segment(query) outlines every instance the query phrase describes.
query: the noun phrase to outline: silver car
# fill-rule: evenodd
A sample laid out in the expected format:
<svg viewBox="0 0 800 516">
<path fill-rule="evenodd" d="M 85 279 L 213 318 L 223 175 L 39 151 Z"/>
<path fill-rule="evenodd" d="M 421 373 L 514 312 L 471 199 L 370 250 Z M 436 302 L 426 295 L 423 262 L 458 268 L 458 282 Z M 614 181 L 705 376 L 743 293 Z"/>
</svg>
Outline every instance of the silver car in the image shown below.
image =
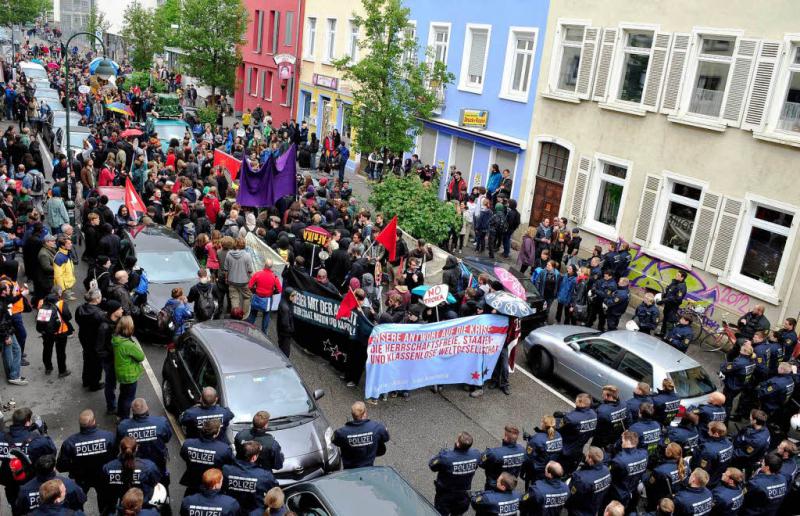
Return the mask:
<svg viewBox="0 0 800 516">
<path fill-rule="evenodd" d="M 682 405 L 686 407 L 706 402 L 709 394 L 717 390 L 716 383 L 697 361 L 654 337 L 634 331 L 619 330 L 602 333 L 587 327 L 561 325 L 553 325 L 539 328 L 530 333 L 524 342 L 529 364 L 538 378 L 554 376 L 600 400 L 602 387 L 611 383 L 619 388 L 621 399 L 631 398 L 637 382 L 645 382 L 654 387 L 660 387 L 664 378 L 671 378 L 675 385 L 675 391 L 682 399 Z"/>
</svg>

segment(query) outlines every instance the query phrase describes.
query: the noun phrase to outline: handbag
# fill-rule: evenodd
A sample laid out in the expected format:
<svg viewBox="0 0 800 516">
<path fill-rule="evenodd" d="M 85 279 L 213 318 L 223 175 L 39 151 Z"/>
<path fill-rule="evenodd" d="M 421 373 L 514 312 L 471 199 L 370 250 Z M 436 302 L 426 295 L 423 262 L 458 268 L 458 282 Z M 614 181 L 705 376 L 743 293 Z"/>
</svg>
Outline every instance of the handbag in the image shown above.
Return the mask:
<svg viewBox="0 0 800 516">
<path fill-rule="evenodd" d="M 257 295 L 253 295 L 251 299 L 251 309 L 262 311 L 269 311 L 269 305 L 271 302 L 271 297 L 262 297 Z"/>
</svg>

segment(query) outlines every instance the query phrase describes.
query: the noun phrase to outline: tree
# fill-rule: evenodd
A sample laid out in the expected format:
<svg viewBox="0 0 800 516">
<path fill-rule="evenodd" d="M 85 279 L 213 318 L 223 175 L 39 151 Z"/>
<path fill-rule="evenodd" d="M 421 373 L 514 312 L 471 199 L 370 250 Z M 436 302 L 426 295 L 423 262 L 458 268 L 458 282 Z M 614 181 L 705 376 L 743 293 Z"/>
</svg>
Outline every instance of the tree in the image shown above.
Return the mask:
<svg viewBox="0 0 800 516">
<path fill-rule="evenodd" d="M 123 17 L 122 37 L 130 43 L 131 47 L 129 54 L 134 70 L 149 70 L 152 61 L 153 55 L 161 50 L 158 46 L 154 20 L 154 11 L 144 7 L 139 1 L 135 1 L 126 7 Z"/>
<path fill-rule="evenodd" d="M 0 9 L 0 26 L 10 26 L 20 24 L 28 24 L 32 23 L 41 15 L 52 8 L 50 0 L 6 0 L 3 4 L 3 9 Z"/>
<path fill-rule="evenodd" d="M 155 9 L 154 26 L 158 38 L 159 52 L 165 47 L 169 46 L 174 47 L 181 47 L 181 42 L 177 28 L 173 28 L 173 25 L 180 26 L 181 9 L 179 0 L 167 0 Z"/>
<path fill-rule="evenodd" d="M 106 20 L 103 12 L 99 12 L 96 7 L 94 2 L 92 2 L 90 8 L 87 23 L 86 31 L 94 35 L 98 33 L 101 39 L 105 33 L 110 27 L 110 22 Z M 96 49 L 100 46 L 96 39 L 91 39 L 91 48 Z"/>
<path fill-rule="evenodd" d="M 247 11 L 240 0 L 184 0 L 179 33 L 181 41 L 190 42 L 184 49 L 186 53 L 180 60 L 185 67 L 186 74 L 197 79 L 210 88 L 213 102 L 217 89 L 232 89 L 235 81 L 235 72 L 241 62 L 241 54 L 239 48 L 246 30 L 248 19 Z"/>
<path fill-rule="evenodd" d="M 361 0 L 367 17 L 354 16 L 354 22 L 365 31 L 365 36 L 358 44 L 359 51 L 364 57 L 354 64 L 348 56 L 335 61 L 335 65 L 343 74 L 345 79 L 351 80 L 356 84 L 353 92 L 354 108 L 351 113 L 351 123 L 356 132 L 354 146 L 360 153 L 368 153 L 375 149 L 382 149 L 386 160 L 390 151 L 399 152 L 411 150 L 416 137 L 422 129 L 422 120 L 430 117 L 434 109 L 438 106 L 437 93 L 438 88 L 454 81 L 453 75 L 447 72 L 444 65 L 432 58 L 431 50 L 427 49 L 425 62 L 417 62 L 418 46 L 414 38 L 408 37 L 409 9 L 402 6 L 401 0 Z"/>
</svg>

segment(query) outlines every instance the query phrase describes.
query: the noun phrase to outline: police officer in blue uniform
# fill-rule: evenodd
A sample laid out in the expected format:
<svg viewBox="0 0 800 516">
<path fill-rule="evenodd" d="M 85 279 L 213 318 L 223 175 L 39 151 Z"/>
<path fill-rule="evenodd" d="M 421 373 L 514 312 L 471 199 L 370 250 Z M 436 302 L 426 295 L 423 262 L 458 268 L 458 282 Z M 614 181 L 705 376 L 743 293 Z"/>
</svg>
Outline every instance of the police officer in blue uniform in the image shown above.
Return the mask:
<svg viewBox="0 0 800 516">
<path fill-rule="evenodd" d="M 587 284 L 588 312 L 585 326 L 592 327 L 595 319 L 599 317 L 600 323 L 600 328 L 604 327 L 605 321 L 605 316 L 602 310 L 602 291 L 600 283 L 603 279 L 603 271 L 599 257 L 596 256 L 591 258 L 589 267 L 590 272 Z"/>
<path fill-rule="evenodd" d="M 612 385 L 607 385 L 602 388 L 602 402 L 594 407 L 597 414 L 597 425 L 594 436 L 592 441 L 593 445 L 597 446 L 607 451 L 609 446 L 613 445 L 624 430 L 629 426 L 628 413 L 627 407 L 619 399 L 619 391 L 617 387 Z"/>
<path fill-rule="evenodd" d="M 658 308 L 654 302 L 654 298 L 652 293 L 646 293 L 644 297 L 644 301 L 635 309 L 635 318 L 639 327 L 639 332 L 649 335 L 656 329 L 660 313 Z"/>
<path fill-rule="evenodd" d="M 754 382 L 758 383 L 767 379 L 770 375 L 770 365 L 772 361 L 772 347 L 767 341 L 765 332 L 761 331 L 757 331 L 751 341 L 756 365 L 754 373 Z"/>
<path fill-rule="evenodd" d="M 713 505 L 713 496 L 710 490 L 706 487 L 708 483 L 709 479 L 708 473 L 701 468 L 694 469 L 689 478 L 688 485 L 677 494 L 674 499 L 675 507 L 674 516 L 688 516 L 709 514 Z"/>
<path fill-rule="evenodd" d="M 668 326 L 676 323 L 678 319 L 678 311 L 687 293 L 686 281 L 686 272 L 679 269 L 676 273 L 675 277 L 666 288 L 657 304 L 664 306 L 662 324 L 661 330 L 658 336 L 662 337 L 666 335 Z"/>
<path fill-rule="evenodd" d="M 253 417 L 251 428 L 243 430 L 237 433 L 234 439 L 234 444 L 237 451 L 237 456 L 240 455 L 241 446 L 243 442 L 250 441 L 256 441 L 260 443 L 262 447 L 258 462 L 259 466 L 268 470 L 279 470 L 283 468 L 284 456 L 280 444 L 268 431 L 270 415 L 267 411 L 262 410 L 257 412 Z"/>
<path fill-rule="evenodd" d="M 738 514 L 744 500 L 743 483 L 744 485 L 744 475 L 741 470 L 731 467 L 726 469 L 721 478 L 721 483 L 716 487 L 712 491 L 714 505 L 711 514 L 713 516 L 734 516 Z"/>
<path fill-rule="evenodd" d="M 733 455 L 733 446 L 730 440 L 726 437 L 727 433 L 727 429 L 725 424 L 721 422 L 713 422 L 709 424 L 707 437 L 701 441 L 695 454 L 692 456 L 691 463 L 692 468 L 700 468 L 704 470 L 708 473 L 709 477 L 707 484 L 710 488 L 714 488 L 719 483 L 722 474 L 732 461 Z"/>
<path fill-rule="evenodd" d="M 562 458 L 561 463 L 567 475 L 574 471 L 582 455 L 584 445 L 593 437 L 597 423 L 597 414 L 591 407 L 591 398 L 589 394 L 581 393 L 576 397 L 574 410 L 560 417 L 556 417 L 557 423 L 557 429 L 561 435 L 563 441 Z"/>
<path fill-rule="evenodd" d="M 161 484 L 169 486 L 169 475 L 167 467 L 169 459 L 169 453 L 167 445 L 173 436 L 172 428 L 166 417 L 150 415 L 148 406 L 144 398 L 136 398 L 132 403 L 132 418 L 127 418 L 120 421 L 117 428 L 117 442 L 121 441 L 125 437 L 134 437 L 138 445 L 138 456 L 149 460 L 156 464 L 161 474 Z"/>
<path fill-rule="evenodd" d="M 784 413 L 786 406 L 792 398 L 795 388 L 795 380 L 791 364 L 783 361 L 778 367 L 778 374 L 772 377 L 758 385 L 757 390 L 757 394 L 761 409 L 768 414 L 785 429 L 785 421 Z"/>
<path fill-rule="evenodd" d="M 613 271 L 609 268 L 604 268 L 602 274 L 602 278 L 595 282 L 592 289 L 593 295 L 593 299 L 592 303 L 596 308 L 598 319 L 598 328 L 601 332 L 605 330 L 607 318 L 605 307 L 608 300 L 617 289 L 617 284 L 613 277 Z"/>
<path fill-rule="evenodd" d="M 372 466 L 377 456 L 384 456 L 386 449 L 385 445 L 390 439 L 389 434 L 383 423 L 376 421 L 371 421 L 368 417 L 366 406 L 362 401 L 356 401 L 351 407 L 352 421 L 348 421 L 344 426 L 336 430 L 332 440 L 333 444 L 341 449 L 343 468 L 348 469 Z"/>
<path fill-rule="evenodd" d="M 648 510 L 654 508 L 659 500 L 666 497 L 671 498 L 684 487 L 684 483 L 687 475 L 683 460 L 683 452 L 681 446 L 676 443 L 670 443 L 666 445 L 661 463 L 646 473 L 642 480 L 646 490 Z"/>
<path fill-rule="evenodd" d="M 272 472 L 261 467 L 258 463 L 259 456 L 261 449 L 261 444 L 255 441 L 248 441 L 243 443 L 239 457 L 231 464 L 224 465 L 222 469 L 224 477 L 223 484 L 223 493 L 237 500 L 243 512 L 249 512 L 260 507 L 263 512 L 265 494 L 278 484 Z"/>
<path fill-rule="evenodd" d="M 33 422 L 33 415 L 31 409 L 26 407 L 19 407 L 12 414 L 12 423 L 7 432 L 0 434 L 0 482 L 5 484 L 7 499 L 11 504 L 16 498 L 20 484 L 10 471 L 8 462 L 11 458 L 7 455 L 10 449 L 16 449 L 23 453 L 29 459 L 31 463 L 35 463 L 42 456 L 56 454 L 56 448 L 51 438 L 45 434 L 45 430 Z"/>
<path fill-rule="evenodd" d="M 484 489 L 488 490 L 492 489 L 497 479 L 502 472 L 507 472 L 515 477 L 519 477 L 526 454 L 526 449 L 518 443 L 520 431 L 516 425 L 505 425 L 504 432 L 504 437 L 500 446 L 492 448 L 487 448 L 480 458 L 479 466 L 485 470 L 486 478 Z"/>
<path fill-rule="evenodd" d="M 517 479 L 509 473 L 505 472 L 498 477 L 494 486 L 492 489 L 479 492 L 474 495 L 471 500 L 471 504 L 475 512 L 475 516 L 495 516 L 513 514 L 517 514 L 519 510 L 520 496 L 514 492 L 517 484 Z"/>
<path fill-rule="evenodd" d="M 703 428 L 707 428 L 708 424 L 713 421 L 727 421 L 727 413 L 725 409 L 725 395 L 718 391 L 715 391 L 709 395 L 708 402 L 700 405 L 697 408 L 699 419 L 698 425 Z"/>
<path fill-rule="evenodd" d="M 64 507 L 76 511 L 81 511 L 86 501 L 86 496 L 82 489 L 71 479 L 55 474 L 56 458 L 55 454 L 47 454 L 38 458 L 34 465 L 35 476 L 20 487 L 12 514 L 19 515 L 27 514 L 39 506 L 39 489 L 43 483 L 49 480 L 58 479 L 62 481 L 66 489 L 66 496 L 63 503 Z"/>
<path fill-rule="evenodd" d="M 545 468 L 548 463 L 552 461 L 559 461 L 561 457 L 563 442 L 561 435 L 555 428 L 556 422 L 553 416 L 547 415 L 542 418 L 542 427 L 533 435 L 529 437 L 526 449 L 526 454 L 525 461 L 523 465 L 522 476 L 526 482 L 526 491 L 532 481 L 545 479 Z"/>
<path fill-rule="evenodd" d="M 627 400 L 625 403 L 628 410 L 628 420 L 632 423 L 636 422 L 638 418 L 640 404 L 644 402 L 652 402 L 651 389 L 650 385 L 644 382 L 639 382 L 634 389 L 633 394 L 633 398 Z"/>
<path fill-rule="evenodd" d="M 563 480 L 563 467 L 557 462 L 551 461 L 546 464 L 544 472 L 545 476 L 534 483 L 522 497 L 520 504 L 520 516 L 559 516 L 569 497 L 569 488 Z"/>
<path fill-rule="evenodd" d="M 583 466 L 572 475 L 570 486 L 570 496 L 567 503 L 568 515 L 573 516 L 595 516 L 602 508 L 611 484 L 611 475 L 607 466 L 603 463 L 604 453 L 599 447 L 591 446 L 586 452 Z"/>
<path fill-rule="evenodd" d="M 609 468 L 612 480 L 609 495 L 609 499 L 618 501 L 627 508 L 628 512 L 635 510 L 638 500 L 638 484 L 647 468 L 648 460 L 648 451 L 640 447 L 639 434 L 631 430 L 626 430 L 621 437 L 621 451 L 610 461 Z"/>
<path fill-rule="evenodd" d="M 746 342 L 740 347 L 739 354 L 733 361 L 721 364 L 720 371 L 724 376 L 723 383 L 723 393 L 725 396 L 725 408 L 727 415 L 731 416 L 732 409 L 735 398 L 746 388 L 751 384 L 752 378 L 755 368 L 755 362 L 752 357 L 753 351 L 750 342 Z"/>
<path fill-rule="evenodd" d="M 629 303 L 629 280 L 627 277 L 619 278 L 618 284 L 615 291 L 606 296 L 605 301 L 607 330 L 612 331 L 617 330 L 621 316 L 625 313 Z"/>
<path fill-rule="evenodd" d="M 664 338 L 665 342 L 680 351 L 685 353 L 694 337 L 692 326 L 690 321 L 686 315 L 681 315 L 678 321 L 678 323 L 669 330 Z"/>
<path fill-rule="evenodd" d="M 774 332 L 767 337 L 767 345 L 770 351 L 769 372 L 770 377 L 778 374 L 778 370 L 779 364 L 787 360 L 785 353 L 785 349 L 783 345 L 779 340 Z"/>
<path fill-rule="evenodd" d="M 67 473 L 84 491 L 88 495 L 89 489 L 95 488 L 99 507 L 107 507 L 107 496 L 103 488 L 105 484 L 102 469 L 105 464 L 114 458 L 114 451 L 115 435 L 111 432 L 97 428 L 94 411 L 87 409 L 81 412 L 79 416 L 79 432 L 70 436 L 62 442 L 57 461 L 58 472 Z"/>
<path fill-rule="evenodd" d="M 66 496 L 66 488 L 64 484 L 60 479 L 56 478 L 43 483 L 39 490 L 39 506 L 28 514 L 31 516 L 84 516 L 84 511 L 74 511 L 65 506 Z"/>
<path fill-rule="evenodd" d="M 470 501 L 469 492 L 472 487 L 472 481 L 477 470 L 481 455 L 478 450 L 472 449 L 473 438 L 468 432 L 460 432 L 452 450 L 443 449 L 429 461 L 429 468 L 436 473 L 434 506 L 442 516 L 459 515 L 464 514 L 469 509 Z"/>
<path fill-rule="evenodd" d="M 201 489 L 197 493 L 185 496 L 181 504 L 180 516 L 237 516 L 240 512 L 239 503 L 233 498 L 220 492 L 223 485 L 223 472 L 217 468 L 212 468 L 203 472 L 201 480 Z"/>
<path fill-rule="evenodd" d="M 793 318 L 788 318 L 784 320 L 782 328 L 773 332 L 770 338 L 780 343 L 784 349 L 784 360 L 790 360 L 793 356 L 794 350 L 798 340 L 798 336 L 796 332 L 797 321 Z"/>
<path fill-rule="evenodd" d="M 744 498 L 744 503 L 740 515 L 745 516 L 776 516 L 788 491 L 788 487 L 784 476 L 780 474 L 783 461 L 776 453 L 769 453 L 764 460 L 764 464 L 759 472 L 748 482 Z M 796 507 L 792 508 L 796 511 Z"/>
<path fill-rule="evenodd" d="M 783 463 L 781 467 L 781 473 L 785 478 L 789 487 L 793 486 L 798 474 L 798 465 L 795 458 L 797 454 L 797 446 L 791 440 L 785 439 L 778 446 L 775 451 L 782 459 Z"/>
<path fill-rule="evenodd" d="M 677 426 L 670 426 L 665 429 L 661 444 L 665 446 L 671 443 L 675 443 L 682 447 L 684 456 L 690 456 L 694 454 L 699 443 L 699 435 L 697 422 L 699 417 L 696 410 L 691 410 L 686 413 Z"/>
<path fill-rule="evenodd" d="M 111 512 L 127 490 L 132 487 L 137 487 L 143 491 L 144 499 L 148 501 L 152 499 L 155 486 L 161 481 L 161 474 L 156 464 L 147 459 L 137 457 L 138 444 L 134 438 L 126 436 L 119 443 L 120 455 L 103 466 L 103 473 L 105 481 L 104 491 L 108 497 L 109 506 L 104 509 Z"/>
<path fill-rule="evenodd" d="M 747 476 L 757 469 L 759 464 L 770 449 L 770 433 L 766 425 L 767 421 L 767 414 L 762 411 L 757 409 L 753 409 L 750 414 L 750 425 L 741 429 L 737 434 L 733 440 L 734 447 L 732 465 L 744 471 Z"/>
<path fill-rule="evenodd" d="M 181 414 L 179 422 L 183 428 L 187 438 L 196 438 L 200 436 L 204 421 L 211 420 L 216 420 L 220 422 L 221 430 L 216 438 L 228 444 L 227 430 L 229 423 L 233 420 L 234 415 L 228 408 L 220 406 L 218 403 L 219 398 L 215 389 L 211 387 L 205 387 L 202 392 L 201 403 L 186 410 Z"/>
<path fill-rule="evenodd" d="M 636 423 L 630 426 L 630 431 L 634 432 L 637 436 L 638 448 L 645 450 L 647 455 L 654 455 L 657 451 L 662 435 L 662 427 L 658 422 L 653 420 L 654 414 L 654 408 L 652 403 L 646 402 L 639 405 L 639 417 Z"/>
<path fill-rule="evenodd" d="M 186 469 L 180 480 L 180 484 L 186 486 L 186 494 L 198 493 L 201 488 L 203 473 L 210 469 L 216 468 L 221 470 L 224 465 L 233 463 L 233 453 L 229 445 L 217 439 L 221 426 L 219 419 L 209 419 L 204 421 L 200 438 L 187 438 L 180 450 L 180 455 L 186 464 Z"/>
<path fill-rule="evenodd" d="M 675 392 L 675 386 L 673 381 L 669 378 L 664 378 L 662 382 L 662 388 L 652 397 L 654 409 L 654 419 L 664 426 L 669 426 L 672 421 L 679 411 L 680 407 L 680 398 Z"/>
</svg>

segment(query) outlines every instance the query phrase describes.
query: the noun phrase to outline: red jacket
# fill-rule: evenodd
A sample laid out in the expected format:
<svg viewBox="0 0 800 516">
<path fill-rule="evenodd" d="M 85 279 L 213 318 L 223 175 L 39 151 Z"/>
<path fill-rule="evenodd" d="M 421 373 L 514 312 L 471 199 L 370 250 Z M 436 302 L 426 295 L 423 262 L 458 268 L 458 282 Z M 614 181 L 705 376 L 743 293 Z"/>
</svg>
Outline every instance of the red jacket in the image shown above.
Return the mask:
<svg viewBox="0 0 800 516">
<path fill-rule="evenodd" d="M 273 294 L 282 292 L 281 284 L 279 278 L 269 269 L 263 269 L 253 275 L 248 283 L 248 287 L 252 290 L 260 297 L 271 297 Z"/>
<path fill-rule="evenodd" d="M 221 208 L 219 201 L 215 196 L 207 196 L 203 198 L 203 203 L 205 207 L 207 217 L 212 224 L 216 224 L 218 214 Z"/>
<path fill-rule="evenodd" d="M 102 187 L 109 186 L 113 186 L 114 175 L 108 167 L 105 167 L 101 170 L 98 181 L 98 186 Z"/>
</svg>

